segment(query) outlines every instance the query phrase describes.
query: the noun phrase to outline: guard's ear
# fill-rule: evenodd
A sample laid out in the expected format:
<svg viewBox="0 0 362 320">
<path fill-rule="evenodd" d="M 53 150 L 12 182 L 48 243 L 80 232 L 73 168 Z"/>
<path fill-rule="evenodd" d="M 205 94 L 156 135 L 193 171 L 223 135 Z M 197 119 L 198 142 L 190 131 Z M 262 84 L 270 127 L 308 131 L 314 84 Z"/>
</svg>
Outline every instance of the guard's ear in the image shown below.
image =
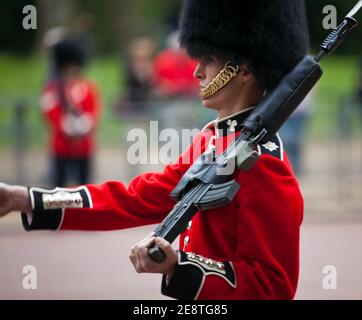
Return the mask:
<svg viewBox="0 0 362 320">
<path fill-rule="evenodd" d="M 266 90 L 265 89 L 261 87 L 255 75 L 254 74 L 246 64 L 241 64 L 239 67 L 240 72 L 239 70 L 238 78 L 239 84 L 245 85 L 249 85 L 253 87 L 258 88 L 262 93 Z"/>
<path fill-rule="evenodd" d="M 246 64 L 241 64 L 239 67 L 239 75 L 243 83 L 244 82 L 248 82 L 256 79 L 255 77 Z"/>
</svg>

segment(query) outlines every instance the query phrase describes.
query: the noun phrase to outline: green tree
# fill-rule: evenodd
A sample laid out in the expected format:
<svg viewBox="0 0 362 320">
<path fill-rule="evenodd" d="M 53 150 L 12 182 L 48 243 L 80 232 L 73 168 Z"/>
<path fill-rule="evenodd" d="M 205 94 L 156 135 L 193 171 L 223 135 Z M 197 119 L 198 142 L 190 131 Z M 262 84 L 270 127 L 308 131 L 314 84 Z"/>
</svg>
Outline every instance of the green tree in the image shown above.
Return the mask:
<svg viewBox="0 0 362 320">
<path fill-rule="evenodd" d="M 306 0 L 307 13 L 309 24 L 311 39 L 312 49 L 318 50 L 321 43 L 331 30 L 325 30 L 323 27 L 323 20 L 326 16 L 323 12 L 323 8 L 328 5 L 333 5 L 337 10 L 337 18 L 338 24 L 342 21 L 344 17 L 353 7 L 357 2 L 357 0 Z M 362 35 L 362 28 L 361 25 L 351 33 L 347 40 L 338 50 L 338 54 L 346 53 L 351 54 L 357 54 L 361 52 L 362 48 L 362 41 L 360 40 Z M 356 17 L 362 24 L 362 9 Z"/>
<path fill-rule="evenodd" d="M 22 25 L 23 19 L 26 16 L 22 13 L 24 6 L 29 5 L 35 5 L 35 2 L 32 0 L 15 0 L 13 1 L 4 1 L 1 3 L 0 18 L 0 50 L 4 51 L 20 53 L 26 53 L 30 51 L 33 47 L 35 42 L 36 36 L 36 30 L 25 30 Z"/>
</svg>

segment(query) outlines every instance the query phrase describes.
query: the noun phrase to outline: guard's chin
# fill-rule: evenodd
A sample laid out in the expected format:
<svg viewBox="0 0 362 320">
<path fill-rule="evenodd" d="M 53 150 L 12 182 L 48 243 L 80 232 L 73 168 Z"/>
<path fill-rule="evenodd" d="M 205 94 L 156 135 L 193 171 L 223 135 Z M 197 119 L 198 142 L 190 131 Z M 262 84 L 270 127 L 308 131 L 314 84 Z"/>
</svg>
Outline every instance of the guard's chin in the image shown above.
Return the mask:
<svg viewBox="0 0 362 320">
<path fill-rule="evenodd" d="M 205 108 L 212 109 L 216 110 L 217 108 L 216 104 L 212 102 L 214 101 L 213 100 L 212 97 L 208 97 L 210 98 L 204 99 L 203 98 L 202 103 Z"/>
</svg>

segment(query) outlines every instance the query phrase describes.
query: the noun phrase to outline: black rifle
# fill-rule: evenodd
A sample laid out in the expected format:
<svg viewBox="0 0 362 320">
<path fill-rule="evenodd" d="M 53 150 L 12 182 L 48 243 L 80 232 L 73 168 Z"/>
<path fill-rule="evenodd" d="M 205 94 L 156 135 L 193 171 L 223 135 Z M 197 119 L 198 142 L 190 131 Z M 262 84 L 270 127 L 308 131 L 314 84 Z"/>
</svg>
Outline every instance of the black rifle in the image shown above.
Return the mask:
<svg viewBox="0 0 362 320">
<path fill-rule="evenodd" d="M 314 58 L 307 56 L 298 63 L 290 73 L 285 76 L 277 87 L 263 99 L 243 123 L 240 134 L 216 160 L 214 150 L 208 150 L 200 156 L 184 175 L 176 187 L 171 193 L 171 197 L 177 202 L 173 209 L 163 221 L 154 231 L 157 237 L 161 237 L 171 243 L 186 229 L 188 223 L 199 210 L 206 210 L 221 207 L 232 201 L 239 189 L 239 184 L 234 179 L 237 169 L 245 171 L 253 167 L 258 158 L 257 145 L 262 141 L 269 141 L 308 94 L 321 77 L 323 72 L 319 64 L 322 58 L 332 52 L 339 46 L 350 31 L 358 24 L 353 17 L 362 6 L 362 0 L 360 0 L 337 29 L 329 34 L 322 44 L 320 53 Z M 166 257 L 163 251 L 154 244 L 148 249 L 148 253 L 153 260 L 160 263 L 164 261 Z"/>
</svg>

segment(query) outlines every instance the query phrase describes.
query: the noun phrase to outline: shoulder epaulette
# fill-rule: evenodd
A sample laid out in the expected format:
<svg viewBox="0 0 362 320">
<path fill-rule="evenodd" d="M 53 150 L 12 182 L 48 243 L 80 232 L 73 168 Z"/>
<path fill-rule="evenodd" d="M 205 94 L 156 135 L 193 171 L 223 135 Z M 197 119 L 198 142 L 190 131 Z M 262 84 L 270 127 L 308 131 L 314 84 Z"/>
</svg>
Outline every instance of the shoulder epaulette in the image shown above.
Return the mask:
<svg viewBox="0 0 362 320">
<path fill-rule="evenodd" d="M 271 140 L 267 142 L 263 142 L 258 145 L 258 151 L 260 155 L 263 154 L 273 156 L 281 160 L 283 160 L 283 154 L 284 152 L 282 140 L 278 134 L 277 134 L 273 136 Z"/>
</svg>

